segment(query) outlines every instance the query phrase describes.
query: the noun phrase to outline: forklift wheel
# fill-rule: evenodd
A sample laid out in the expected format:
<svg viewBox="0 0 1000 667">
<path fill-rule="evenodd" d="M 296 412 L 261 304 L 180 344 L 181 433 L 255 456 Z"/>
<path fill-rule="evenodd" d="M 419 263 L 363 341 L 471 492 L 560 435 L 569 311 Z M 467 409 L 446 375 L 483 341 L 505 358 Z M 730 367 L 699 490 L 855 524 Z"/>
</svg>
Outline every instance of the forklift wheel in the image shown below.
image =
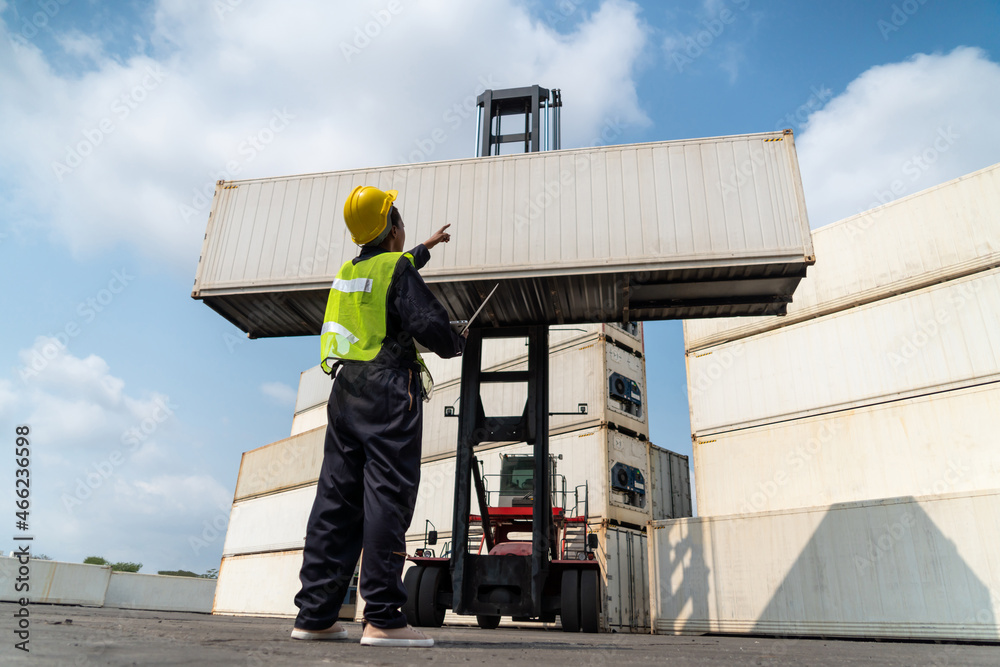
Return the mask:
<svg viewBox="0 0 1000 667">
<path fill-rule="evenodd" d="M 572 569 L 563 570 L 561 586 L 561 610 L 560 614 L 563 632 L 580 632 L 579 571 Z"/>
<path fill-rule="evenodd" d="M 444 621 L 446 608 L 437 603 L 438 594 L 446 577 L 446 568 L 438 567 L 426 567 L 420 579 L 416 606 L 420 627 L 441 627 Z"/>
<path fill-rule="evenodd" d="M 413 626 L 420 626 L 417 613 L 417 606 L 419 587 L 420 582 L 424 569 L 422 565 L 412 565 L 406 572 L 403 583 L 407 594 L 407 600 L 401 609 L 406 618 L 408 623 Z"/>
<path fill-rule="evenodd" d="M 477 615 L 476 617 L 479 627 L 483 629 L 496 629 L 499 625 L 501 620 L 501 616 L 485 615 Z"/>
<path fill-rule="evenodd" d="M 600 594 L 600 582 L 597 570 L 582 570 L 580 574 L 580 623 L 582 631 L 586 633 L 599 633 L 599 625 L 601 605 Z"/>
</svg>

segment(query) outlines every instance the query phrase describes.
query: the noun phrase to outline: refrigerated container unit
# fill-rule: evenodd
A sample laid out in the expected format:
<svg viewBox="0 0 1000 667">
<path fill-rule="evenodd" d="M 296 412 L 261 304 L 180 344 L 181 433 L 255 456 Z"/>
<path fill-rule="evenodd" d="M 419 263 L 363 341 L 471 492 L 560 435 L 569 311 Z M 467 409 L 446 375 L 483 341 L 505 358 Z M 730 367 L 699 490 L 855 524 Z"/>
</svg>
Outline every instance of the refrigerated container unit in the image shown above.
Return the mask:
<svg viewBox="0 0 1000 667">
<path fill-rule="evenodd" d="M 616 325 L 599 324 L 554 329 L 550 338 L 550 360 L 552 376 L 550 382 L 550 403 L 555 411 L 566 413 L 552 416 L 550 431 L 555 433 L 610 422 L 633 434 L 648 438 L 648 419 L 645 413 L 645 365 L 641 353 L 641 326 L 635 327 L 640 337 L 636 339 Z M 423 357 L 435 380 L 434 397 L 425 407 L 425 436 L 424 459 L 455 452 L 457 420 L 444 415 L 445 407 L 453 407 L 452 416 L 457 414 L 461 364 L 461 358 L 444 360 L 431 353 Z M 331 379 L 317 366 L 301 373 L 291 433 L 296 434 L 327 424 L 325 408 L 331 387 Z M 527 347 L 525 339 L 511 338 L 493 341 L 484 357 L 484 371 L 526 369 Z M 492 408 L 502 411 L 517 409 L 517 400 L 522 406 L 527 394 L 523 386 L 506 385 Z M 628 395 L 612 394 L 612 374 L 617 374 L 619 382 L 632 381 L 636 390 Z M 450 442 L 438 442 L 441 432 L 449 432 Z M 600 359 L 600 350 L 607 350 L 604 360 Z M 571 358 L 565 356 L 575 351 L 579 353 Z M 573 363 L 581 364 L 580 368 L 570 368 Z M 607 374 L 601 377 L 602 368 Z"/>
</svg>

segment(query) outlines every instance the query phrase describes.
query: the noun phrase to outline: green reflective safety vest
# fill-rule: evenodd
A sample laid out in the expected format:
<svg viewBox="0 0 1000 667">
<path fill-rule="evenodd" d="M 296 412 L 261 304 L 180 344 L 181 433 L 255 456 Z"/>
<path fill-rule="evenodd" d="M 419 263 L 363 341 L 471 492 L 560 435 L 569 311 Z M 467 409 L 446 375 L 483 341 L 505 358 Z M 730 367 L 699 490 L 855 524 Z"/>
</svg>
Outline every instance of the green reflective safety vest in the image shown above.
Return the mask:
<svg viewBox="0 0 1000 667">
<path fill-rule="evenodd" d="M 321 333 L 321 365 L 325 373 L 332 373 L 331 364 L 338 360 L 372 361 L 381 349 L 387 333 L 387 297 L 393 274 L 400 257 L 406 257 L 413 265 L 414 259 L 410 253 L 385 252 L 357 263 L 349 261 L 342 266 L 331 286 Z M 421 376 L 425 400 L 429 399 L 433 384 L 430 374 L 418 352 L 417 359 L 422 369 Z"/>
</svg>

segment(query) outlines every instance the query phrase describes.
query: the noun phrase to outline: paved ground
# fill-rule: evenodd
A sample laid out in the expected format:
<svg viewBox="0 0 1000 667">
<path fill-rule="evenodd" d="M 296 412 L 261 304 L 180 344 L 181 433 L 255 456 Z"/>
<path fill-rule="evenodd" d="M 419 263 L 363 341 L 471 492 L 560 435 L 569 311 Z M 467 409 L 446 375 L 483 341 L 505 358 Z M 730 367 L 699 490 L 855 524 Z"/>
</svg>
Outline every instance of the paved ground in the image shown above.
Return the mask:
<svg viewBox="0 0 1000 667">
<path fill-rule="evenodd" d="M 347 642 L 302 642 L 289 639 L 290 620 L 281 619 L 215 617 L 202 614 L 136 611 L 44 605 L 30 606 L 30 656 L 14 649 L 12 613 L 18 608 L 12 603 L 0 603 L 0 634 L 3 638 L 0 664 L 105 666 L 146 665 L 280 666 L 287 665 L 501 665 L 533 667 L 664 664 L 733 665 L 944 665 L 1000 665 L 1000 646 L 781 639 L 762 637 L 682 637 L 620 634 L 570 635 L 557 630 L 501 629 L 486 632 L 477 628 L 453 627 L 429 631 L 437 643 L 433 649 L 379 649 L 359 646 L 360 624 L 347 624 L 352 639 Z"/>
</svg>

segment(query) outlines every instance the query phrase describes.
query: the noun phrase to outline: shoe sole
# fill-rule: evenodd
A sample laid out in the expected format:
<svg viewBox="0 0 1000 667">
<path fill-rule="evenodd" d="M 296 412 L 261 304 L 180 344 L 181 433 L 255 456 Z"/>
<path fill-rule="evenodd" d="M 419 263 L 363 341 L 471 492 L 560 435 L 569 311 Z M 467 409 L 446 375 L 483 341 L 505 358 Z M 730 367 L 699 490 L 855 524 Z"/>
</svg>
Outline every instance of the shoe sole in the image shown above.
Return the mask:
<svg viewBox="0 0 1000 667">
<path fill-rule="evenodd" d="M 431 638 L 423 639 L 398 639 L 370 637 L 363 637 L 360 641 L 361 645 L 368 646 L 397 647 L 433 647 L 435 641 Z"/>
<path fill-rule="evenodd" d="M 294 629 L 291 633 L 291 638 L 299 640 L 326 641 L 345 640 L 349 637 L 346 629 L 339 632 L 331 632 L 311 631 Z"/>
</svg>

